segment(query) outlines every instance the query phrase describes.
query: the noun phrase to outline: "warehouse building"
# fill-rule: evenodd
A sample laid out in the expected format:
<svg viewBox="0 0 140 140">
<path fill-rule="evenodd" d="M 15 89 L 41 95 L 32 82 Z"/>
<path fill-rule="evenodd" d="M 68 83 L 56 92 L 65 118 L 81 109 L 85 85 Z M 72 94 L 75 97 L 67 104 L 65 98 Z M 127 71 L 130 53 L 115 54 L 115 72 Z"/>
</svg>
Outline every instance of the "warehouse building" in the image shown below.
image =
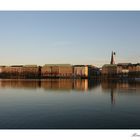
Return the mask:
<svg viewBox="0 0 140 140">
<path fill-rule="evenodd" d="M 49 78 L 50 77 L 51 78 L 53 77 L 56 78 L 54 77 L 58 78 L 56 77 L 61 78 L 72 78 L 73 74 L 73 67 L 69 64 L 47 64 L 43 66 L 41 70 L 41 76 L 44 78 Z"/>
<path fill-rule="evenodd" d="M 21 76 L 24 78 L 39 78 L 39 76 L 41 72 L 41 68 L 36 65 L 25 65 L 22 67 L 22 71 Z"/>
<path fill-rule="evenodd" d="M 39 67 L 36 65 L 24 65 L 26 66 L 20 65 L 13 65 L 11 66 L 1 66 L 0 69 L 0 77 L 3 78 L 38 78 L 39 76 L 40 67 Z"/>
<path fill-rule="evenodd" d="M 1 66 L 0 69 L 0 77 L 3 78 L 15 78 L 19 77 L 22 70 L 22 67 L 24 66 L 20 65 L 14 65 L 12 66 Z"/>
</svg>

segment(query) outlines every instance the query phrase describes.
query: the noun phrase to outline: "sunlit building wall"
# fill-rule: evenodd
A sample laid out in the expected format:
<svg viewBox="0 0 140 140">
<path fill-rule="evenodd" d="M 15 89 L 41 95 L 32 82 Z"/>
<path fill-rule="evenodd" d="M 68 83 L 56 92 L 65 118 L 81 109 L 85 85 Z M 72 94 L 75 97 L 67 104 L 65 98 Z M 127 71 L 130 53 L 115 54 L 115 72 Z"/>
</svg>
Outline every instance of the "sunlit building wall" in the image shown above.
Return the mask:
<svg viewBox="0 0 140 140">
<path fill-rule="evenodd" d="M 74 68 L 74 76 L 77 77 L 88 77 L 88 66 L 82 65 L 75 65 Z"/>
<path fill-rule="evenodd" d="M 73 75 L 73 67 L 69 64 L 47 64 L 43 66 L 41 70 L 41 73 L 42 77 L 46 78 L 44 77 L 72 77 Z"/>
<path fill-rule="evenodd" d="M 129 72 L 129 66 L 132 64 L 130 63 L 121 63 L 117 64 L 117 74 L 128 74 Z"/>
</svg>

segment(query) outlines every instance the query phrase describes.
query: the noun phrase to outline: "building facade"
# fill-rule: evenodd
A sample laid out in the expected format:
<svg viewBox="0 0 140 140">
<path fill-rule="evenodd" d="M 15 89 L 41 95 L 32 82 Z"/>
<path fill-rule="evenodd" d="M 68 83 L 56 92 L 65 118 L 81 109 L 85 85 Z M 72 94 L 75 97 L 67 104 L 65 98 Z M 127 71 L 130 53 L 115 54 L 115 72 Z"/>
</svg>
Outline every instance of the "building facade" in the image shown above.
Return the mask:
<svg viewBox="0 0 140 140">
<path fill-rule="evenodd" d="M 43 66 L 41 70 L 41 76 L 44 78 L 48 78 L 51 77 L 49 78 L 53 77 L 66 78 L 64 77 L 69 78 L 71 78 L 73 75 L 73 67 L 69 64 L 47 64 Z"/>
<path fill-rule="evenodd" d="M 22 67 L 22 71 L 21 76 L 25 77 L 26 78 L 39 78 L 40 72 L 40 67 L 39 67 L 36 65 L 26 65 Z"/>
<path fill-rule="evenodd" d="M 77 78 L 87 78 L 88 76 L 88 66 L 84 65 L 75 65 L 73 66 L 74 72 L 74 77 Z"/>
<path fill-rule="evenodd" d="M 129 77 L 132 78 L 140 78 L 140 63 L 136 63 L 138 64 L 133 64 L 129 65 Z"/>
<path fill-rule="evenodd" d="M 129 72 L 129 66 L 132 64 L 130 63 L 121 63 L 117 64 L 117 74 L 128 74 Z"/>
<path fill-rule="evenodd" d="M 0 77 L 3 78 L 24 78 L 22 79 L 27 78 L 39 78 L 39 73 L 40 67 L 39 67 L 36 65 L 24 65 L 26 66 L 20 65 L 15 65 L 11 66 L 1 66 L 0 69 Z"/>
<path fill-rule="evenodd" d="M 113 64 L 115 65 L 110 64 L 107 64 L 103 65 L 101 73 L 103 77 L 112 77 L 112 78 L 116 76 L 117 74 L 117 65 Z"/>
<path fill-rule="evenodd" d="M 89 65 L 88 68 L 88 78 L 92 78 L 90 79 L 94 78 L 92 79 L 96 78 L 100 78 L 101 74 L 101 73 L 100 69 L 92 65 Z"/>
</svg>

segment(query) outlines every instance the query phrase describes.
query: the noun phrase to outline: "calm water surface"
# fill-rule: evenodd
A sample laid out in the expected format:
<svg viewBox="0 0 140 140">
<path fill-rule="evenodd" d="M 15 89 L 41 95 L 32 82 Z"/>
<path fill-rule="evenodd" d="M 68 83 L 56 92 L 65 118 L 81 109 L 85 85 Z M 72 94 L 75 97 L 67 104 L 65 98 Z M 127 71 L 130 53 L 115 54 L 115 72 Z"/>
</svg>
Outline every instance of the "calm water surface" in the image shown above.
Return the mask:
<svg viewBox="0 0 140 140">
<path fill-rule="evenodd" d="M 66 80 L 45 80 L 41 81 L 31 80 L 0 80 L 0 128 L 3 129 L 21 128 L 32 129 L 36 128 L 39 129 L 62 128 L 89 128 L 96 129 L 101 128 L 105 129 L 110 128 L 126 128 L 140 128 L 140 82 L 135 83 L 125 82 L 103 82 L 83 80 Z"/>
</svg>

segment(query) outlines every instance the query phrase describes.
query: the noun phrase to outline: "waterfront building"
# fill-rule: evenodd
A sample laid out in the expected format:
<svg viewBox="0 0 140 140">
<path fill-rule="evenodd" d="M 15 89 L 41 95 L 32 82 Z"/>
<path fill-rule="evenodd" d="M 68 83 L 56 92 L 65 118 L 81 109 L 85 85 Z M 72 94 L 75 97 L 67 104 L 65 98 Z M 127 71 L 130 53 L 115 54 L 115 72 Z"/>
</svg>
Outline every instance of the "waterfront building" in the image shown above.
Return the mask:
<svg viewBox="0 0 140 140">
<path fill-rule="evenodd" d="M 39 72 L 41 72 L 40 67 L 39 67 L 36 65 L 24 65 L 22 69 L 22 74 L 21 75 L 26 78 L 39 78 Z"/>
<path fill-rule="evenodd" d="M 69 64 L 47 64 L 43 66 L 41 70 L 41 75 L 43 78 L 52 77 L 68 78 L 71 78 L 73 74 L 73 67 Z"/>
<path fill-rule="evenodd" d="M 140 63 L 136 63 L 138 64 L 131 64 L 129 65 L 129 69 L 130 73 L 133 72 L 140 72 Z"/>
<path fill-rule="evenodd" d="M 60 77 L 72 77 L 73 75 L 73 67 L 71 65 L 67 64 L 68 65 L 63 65 L 59 66 L 59 71 Z"/>
<path fill-rule="evenodd" d="M 109 76 L 113 75 L 119 78 L 139 78 L 140 76 L 140 65 L 139 63 L 135 64 L 127 63 L 119 63 L 116 65 L 111 65 L 107 64 L 102 67 L 102 76 L 107 76 L 111 75 Z"/>
<path fill-rule="evenodd" d="M 44 65 L 41 69 L 41 76 L 44 77 L 51 76 L 52 74 L 52 65 Z"/>
<path fill-rule="evenodd" d="M 38 78 L 39 71 L 39 67 L 36 65 L 24 65 L 26 66 L 20 65 L 14 65 L 10 66 L 6 66 L 0 67 L 0 77 L 3 78 Z"/>
<path fill-rule="evenodd" d="M 118 63 L 117 66 L 117 74 L 128 74 L 129 72 L 129 65 L 130 67 L 131 63 Z"/>
<path fill-rule="evenodd" d="M 103 64 L 102 71 L 103 72 L 101 72 L 103 76 L 109 75 L 110 76 L 116 75 L 117 73 L 117 65 L 115 64 L 105 64 L 104 66 Z"/>
<path fill-rule="evenodd" d="M 74 70 L 74 77 L 77 78 L 98 78 L 96 77 L 100 76 L 100 69 L 92 65 L 75 65 L 73 66 Z"/>
<path fill-rule="evenodd" d="M 14 65 L 12 66 L 4 66 L 0 67 L 0 77 L 3 78 L 14 78 L 19 77 L 22 70 L 22 67 L 24 66 L 20 65 Z"/>
<path fill-rule="evenodd" d="M 77 78 L 87 78 L 88 76 L 88 66 L 86 65 L 75 65 L 73 66 L 74 70 L 74 77 Z"/>
<path fill-rule="evenodd" d="M 2 74 L 4 70 L 4 68 L 7 66 L 0 66 L 0 74 Z"/>
<path fill-rule="evenodd" d="M 19 75 L 17 76 L 19 76 L 22 71 L 23 65 L 13 65 L 9 67 L 9 73 L 10 73 L 15 76 Z"/>
<path fill-rule="evenodd" d="M 140 63 L 136 63 L 138 64 L 135 64 L 136 70 L 136 72 L 140 72 Z"/>
<path fill-rule="evenodd" d="M 88 78 L 92 78 L 90 79 L 100 77 L 101 73 L 100 69 L 99 68 L 92 65 L 88 65 Z"/>
<path fill-rule="evenodd" d="M 105 78 L 114 78 L 112 77 L 116 76 L 117 72 L 117 65 L 115 63 L 115 59 L 114 58 L 115 52 L 112 51 L 110 64 L 106 64 L 102 66 L 101 75 Z"/>
<path fill-rule="evenodd" d="M 136 63 L 138 64 L 133 64 L 129 65 L 129 77 L 134 78 L 140 78 L 140 63 Z"/>
</svg>

